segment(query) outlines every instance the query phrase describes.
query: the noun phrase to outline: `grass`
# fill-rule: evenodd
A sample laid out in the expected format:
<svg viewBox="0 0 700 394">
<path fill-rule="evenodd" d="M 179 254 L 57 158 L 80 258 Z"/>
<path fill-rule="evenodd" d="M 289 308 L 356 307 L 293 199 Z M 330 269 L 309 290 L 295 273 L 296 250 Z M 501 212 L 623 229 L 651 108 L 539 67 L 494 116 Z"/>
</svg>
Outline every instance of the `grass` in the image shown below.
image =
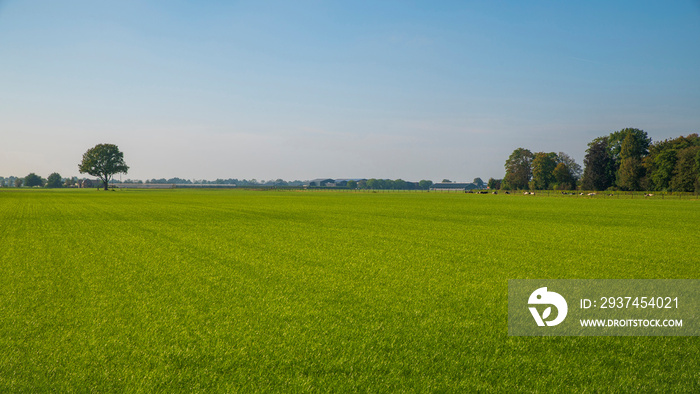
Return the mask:
<svg viewBox="0 0 700 394">
<path fill-rule="evenodd" d="M 342 193 L 187 190 L 100 192 L 91 190 L 0 191 L 0 391 L 118 392 L 187 391 L 263 392 L 390 391 L 656 391 L 697 392 L 700 388 L 700 342 L 694 337 L 507 337 L 507 280 L 522 278 L 699 278 L 700 268 L 700 207 L 697 200 L 610 199 L 423 193 Z"/>
</svg>

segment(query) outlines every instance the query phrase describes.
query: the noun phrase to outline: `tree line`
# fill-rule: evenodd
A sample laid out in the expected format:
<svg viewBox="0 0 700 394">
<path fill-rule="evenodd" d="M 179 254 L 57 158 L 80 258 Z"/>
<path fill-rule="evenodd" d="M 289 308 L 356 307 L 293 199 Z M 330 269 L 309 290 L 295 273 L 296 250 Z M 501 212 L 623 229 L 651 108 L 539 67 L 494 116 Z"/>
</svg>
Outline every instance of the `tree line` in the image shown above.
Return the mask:
<svg viewBox="0 0 700 394">
<path fill-rule="evenodd" d="M 55 172 L 49 175 L 48 178 L 43 178 L 33 172 L 24 177 L 17 177 L 13 176 L 6 178 L 0 176 L 0 187 L 42 187 L 51 188 L 70 187 L 79 181 L 77 177 L 69 178 L 65 179 L 61 177 L 61 175 Z"/>
<path fill-rule="evenodd" d="M 219 185 L 254 186 L 302 186 L 306 183 L 300 180 L 286 181 L 280 178 L 273 180 L 265 180 L 228 178 L 226 179 L 219 178 L 215 180 L 197 179 L 185 179 L 177 177 L 172 178 L 148 179 L 144 182 L 146 183 L 157 184 L 171 184 L 194 185 Z M 115 183 L 145 183 L 141 180 L 134 180 L 128 179 L 124 181 Z"/>
<path fill-rule="evenodd" d="M 563 152 L 555 153 L 538 152 L 533 154 L 530 150 L 523 148 L 517 148 L 510 156 L 506 162 L 506 174 L 500 185 L 499 189 L 529 189 L 544 190 L 548 189 L 565 190 L 575 190 L 581 174 L 581 167 L 570 156 Z M 488 187 L 499 181 L 491 179 Z"/>
<path fill-rule="evenodd" d="M 578 188 L 586 190 L 661 191 L 681 191 L 685 192 L 700 191 L 700 138 L 697 133 L 653 143 L 645 131 L 634 128 L 626 128 L 606 136 L 594 138 L 589 144 L 584 160 L 584 169 L 565 153 L 543 152 L 534 153 L 524 148 L 516 148 L 505 162 L 506 175 L 502 180 L 489 179 L 489 187 L 501 189 L 562 190 L 573 190 Z"/>
</svg>

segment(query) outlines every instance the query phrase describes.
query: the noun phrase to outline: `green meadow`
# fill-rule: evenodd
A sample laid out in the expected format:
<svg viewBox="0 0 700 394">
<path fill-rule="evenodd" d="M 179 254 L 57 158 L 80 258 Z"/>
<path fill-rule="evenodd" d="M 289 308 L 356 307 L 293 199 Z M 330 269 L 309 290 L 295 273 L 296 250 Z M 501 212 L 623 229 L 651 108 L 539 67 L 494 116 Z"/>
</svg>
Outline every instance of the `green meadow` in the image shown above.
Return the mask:
<svg viewBox="0 0 700 394">
<path fill-rule="evenodd" d="M 89 190 L 8 190 L 0 193 L 0 392 L 333 392 L 610 391 L 700 392 L 700 340 L 696 337 L 509 337 L 507 333 L 507 279 L 700 278 L 700 201 L 691 199 L 599 199 L 586 197 L 417 193 L 374 193 L 213 190 L 132 190 L 112 192 Z"/>
</svg>

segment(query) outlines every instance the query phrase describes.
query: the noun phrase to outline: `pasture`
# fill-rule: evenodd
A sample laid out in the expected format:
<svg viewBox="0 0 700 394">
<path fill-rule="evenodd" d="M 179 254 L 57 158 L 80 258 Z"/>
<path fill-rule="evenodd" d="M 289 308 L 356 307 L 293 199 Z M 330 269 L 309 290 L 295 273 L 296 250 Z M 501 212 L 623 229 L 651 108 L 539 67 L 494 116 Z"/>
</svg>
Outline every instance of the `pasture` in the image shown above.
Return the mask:
<svg viewBox="0 0 700 394">
<path fill-rule="evenodd" d="M 596 199 L 536 196 L 421 193 L 343 193 L 176 189 L 106 192 L 91 190 L 30 190 L 0 191 L 0 391 L 172 392 L 177 391 L 273 392 L 384 391 L 649 391 L 700 392 L 700 342 L 697 337 L 508 337 L 507 332 L 507 280 L 523 278 L 700 278 L 700 202 L 693 199 Z"/>
</svg>

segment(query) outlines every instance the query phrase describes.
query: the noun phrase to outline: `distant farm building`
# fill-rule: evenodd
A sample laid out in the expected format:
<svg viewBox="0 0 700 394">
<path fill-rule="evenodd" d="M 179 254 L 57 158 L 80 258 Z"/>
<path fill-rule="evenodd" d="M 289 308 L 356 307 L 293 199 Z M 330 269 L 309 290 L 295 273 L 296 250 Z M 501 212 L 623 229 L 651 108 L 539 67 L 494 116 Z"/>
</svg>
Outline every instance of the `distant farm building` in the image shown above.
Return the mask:
<svg viewBox="0 0 700 394">
<path fill-rule="evenodd" d="M 97 187 L 101 185 L 101 181 L 99 180 L 84 179 L 84 180 L 78 182 L 79 187 L 82 188 L 88 188 Z"/>
<path fill-rule="evenodd" d="M 121 189 L 171 189 L 176 188 L 176 185 L 171 183 L 120 183 L 115 185 L 118 187 Z M 215 185 L 205 185 L 208 186 L 217 186 Z M 110 186 L 115 187 L 114 184 Z M 191 185 L 185 185 L 188 186 L 193 186 Z"/>
<path fill-rule="evenodd" d="M 477 185 L 473 183 L 460 183 L 444 182 L 439 183 L 434 183 L 430 188 L 431 191 L 467 191 L 471 190 L 478 189 Z"/>
<path fill-rule="evenodd" d="M 335 181 L 334 179 L 326 178 L 316 178 L 318 179 L 314 179 L 309 182 L 309 186 L 314 187 L 332 187 L 328 184 L 332 184 L 333 188 L 335 185 Z"/>
</svg>

